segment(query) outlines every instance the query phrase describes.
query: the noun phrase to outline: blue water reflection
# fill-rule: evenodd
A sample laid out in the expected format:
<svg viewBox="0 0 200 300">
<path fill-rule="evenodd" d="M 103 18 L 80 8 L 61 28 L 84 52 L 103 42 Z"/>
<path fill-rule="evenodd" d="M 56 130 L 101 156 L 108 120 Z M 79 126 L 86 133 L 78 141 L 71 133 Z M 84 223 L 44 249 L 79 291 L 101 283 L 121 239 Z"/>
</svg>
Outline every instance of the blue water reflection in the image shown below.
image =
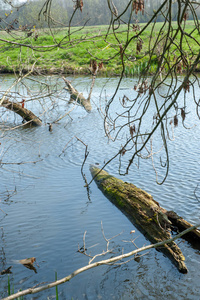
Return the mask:
<svg viewBox="0 0 200 300">
<path fill-rule="evenodd" d="M 17 290 L 35 286 L 41 282 L 46 283 L 55 280 L 55 270 L 60 278 L 66 276 L 75 270 L 87 264 L 89 258 L 77 252 L 78 244 L 83 245 L 83 232 L 87 231 L 86 237 L 87 247 L 96 245 L 90 249 L 93 255 L 106 250 L 106 244 L 101 232 L 101 220 L 107 239 L 123 231 L 123 234 L 118 236 L 112 241 L 111 246 L 116 254 L 121 253 L 123 247 L 125 253 L 133 249 L 133 244 L 125 242 L 131 239 L 130 231 L 135 229 L 136 242 L 139 247 L 149 243 L 134 227 L 126 217 L 104 197 L 93 182 L 90 187 L 89 197 L 81 171 L 81 167 L 85 153 L 85 147 L 76 137 L 83 141 L 88 147 L 89 155 L 84 167 L 84 171 L 87 181 L 91 180 L 89 169 L 90 164 L 98 163 L 100 166 L 118 150 L 122 140 L 115 143 L 108 142 L 103 129 L 103 120 L 96 108 L 112 95 L 117 79 L 108 80 L 100 77 L 96 82 L 92 101 L 93 111 L 89 114 L 81 107 L 76 107 L 71 113 L 71 118 L 64 118 L 57 124 L 53 125 L 53 132 L 49 133 L 47 124 L 39 128 L 20 128 L 7 132 L 1 139 L 1 159 L 5 162 L 31 162 L 26 164 L 12 165 L 2 165 L 0 188 L 2 192 L 0 206 L 8 215 L 4 216 L 0 210 L 1 221 L 0 226 L 0 269 L 13 265 L 13 273 L 10 277 L 12 286 Z M 74 278 L 69 282 L 59 287 L 59 299 L 195 299 L 199 299 L 200 252 L 194 249 L 186 242 L 181 241 L 180 246 L 186 258 L 186 264 L 190 272 L 185 275 L 180 274 L 171 262 L 160 253 L 154 250 L 151 251 L 137 261 L 133 260 L 121 266 L 105 266 L 91 270 Z M 157 185 L 155 181 L 155 174 L 150 161 L 145 160 L 140 162 L 140 168 L 133 167 L 129 175 L 121 179 L 131 182 L 150 193 L 165 209 L 172 209 L 192 223 L 198 222 L 200 215 L 200 203 L 196 198 L 194 192 L 199 182 L 200 148 L 199 122 L 196 118 L 192 101 L 190 101 L 191 109 L 189 125 L 196 125 L 192 130 L 184 130 L 181 125 L 175 130 L 175 141 L 169 142 L 170 166 L 169 176 L 162 186 Z M 74 105 L 66 102 L 59 104 L 56 110 L 44 116 L 45 123 L 51 121 Z M 38 273 L 36 274 L 16 262 L 19 259 L 36 256 Z M 73 78 L 73 84 L 87 96 L 89 78 Z M 33 296 L 29 295 L 25 299 L 55 299 L 55 290 L 53 289 Z M 8 124 L 20 124 L 21 120 L 10 112 L 5 112 L 4 117 Z M 0 292 L 2 297 L 7 295 L 7 276 L 0 276 Z M 123 86 L 131 96 L 136 79 L 124 79 Z M 117 159 L 107 166 L 107 171 L 119 177 Z M 7 201 L 4 192 L 11 193 L 16 189 L 17 193 Z M 39 109 L 36 105 L 30 104 L 30 109 L 35 110 Z M 123 97 L 124 90 L 120 90 L 117 97 Z M 11 75 L 4 84 L 8 84 L 12 79 Z M 114 104 L 116 108 L 120 105 L 117 100 Z M 101 92 L 102 98 L 98 99 Z"/>
</svg>

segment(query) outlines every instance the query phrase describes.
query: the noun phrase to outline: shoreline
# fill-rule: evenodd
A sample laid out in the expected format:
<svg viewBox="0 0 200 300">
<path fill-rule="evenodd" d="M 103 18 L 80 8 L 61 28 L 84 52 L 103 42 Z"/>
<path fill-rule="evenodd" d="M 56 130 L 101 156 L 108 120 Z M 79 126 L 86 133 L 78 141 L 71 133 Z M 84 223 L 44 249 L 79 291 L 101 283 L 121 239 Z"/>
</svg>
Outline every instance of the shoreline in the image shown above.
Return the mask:
<svg viewBox="0 0 200 300">
<path fill-rule="evenodd" d="M 35 67 L 31 75 L 82 75 L 87 76 L 91 75 L 91 72 L 88 66 L 81 67 L 64 67 L 58 68 L 53 66 L 49 68 Z M 19 68 L 15 68 L 11 69 L 6 66 L 0 66 L 0 75 L 11 74 L 17 74 L 21 73 L 25 75 L 31 71 L 32 66 L 28 66 L 28 68 L 24 68 L 20 71 Z M 121 72 L 117 72 L 117 70 L 112 68 L 108 69 L 104 68 L 100 70 L 99 69 L 97 76 L 112 77 L 117 77 L 121 76 Z M 128 74 L 125 71 L 123 76 L 128 77 L 132 77 L 141 75 L 141 73 Z M 200 65 L 199 67 L 195 69 L 195 73 L 200 73 Z M 186 70 L 182 70 L 182 74 L 186 73 Z M 149 76 L 153 75 L 153 73 L 149 71 Z"/>
<path fill-rule="evenodd" d="M 37 67 L 34 68 L 33 72 L 30 73 L 33 75 L 58 75 L 58 74 L 62 75 L 66 74 L 71 75 L 83 75 L 88 76 L 86 75 L 91 75 L 91 71 L 90 71 L 89 67 L 63 67 L 59 68 L 55 67 L 52 66 L 51 68 L 47 68 Z M 0 66 L 0 73 L 1 75 L 6 74 L 17 74 L 21 73 L 25 75 L 31 71 L 31 65 L 27 68 L 23 68 L 22 70 L 19 70 L 19 68 L 15 68 L 11 69 L 5 66 Z M 99 70 L 97 75 L 100 76 L 111 76 L 116 77 L 121 75 L 122 74 L 113 69 L 106 70 L 105 68 L 100 70 Z"/>
</svg>

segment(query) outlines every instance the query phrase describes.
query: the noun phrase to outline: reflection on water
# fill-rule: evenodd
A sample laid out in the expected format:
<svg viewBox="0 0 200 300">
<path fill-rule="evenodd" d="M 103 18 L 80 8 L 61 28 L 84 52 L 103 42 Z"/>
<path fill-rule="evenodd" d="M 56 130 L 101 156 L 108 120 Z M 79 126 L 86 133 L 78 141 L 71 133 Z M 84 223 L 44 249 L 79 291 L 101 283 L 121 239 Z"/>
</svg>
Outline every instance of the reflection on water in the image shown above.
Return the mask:
<svg viewBox="0 0 200 300">
<path fill-rule="evenodd" d="M 101 220 L 107 239 L 123 231 L 122 235 L 118 236 L 112 241 L 111 246 L 116 254 L 121 253 L 123 247 L 125 253 L 133 249 L 133 244 L 124 242 L 130 240 L 130 231 L 135 229 L 136 242 L 139 247 L 149 243 L 134 227 L 126 217 L 106 199 L 93 182 L 88 190 L 84 187 L 85 179 L 81 173 L 81 166 L 85 156 L 85 145 L 88 145 L 89 154 L 83 169 L 87 181 L 91 180 L 89 169 L 90 164 L 98 163 L 100 166 L 115 153 L 121 144 L 120 140 L 116 143 L 108 143 L 103 130 L 103 121 L 98 112 L 99 100 L 103 106 L 103 95 L 100 101 L 98 95 L 101 93 L 108 98 L 112 93 L 117 79 L 110 80 L 102 93 L 102 88 L 108 79 L 97 79 L 92 100 L 93 110 L 89 115 L 82 107 L 75 108 L 71 114 L 71 118 L 62 119 L 59 123 L 53 125 L 53 131 L 49 132 L 48 124 L 35 128 L 20 128 L 7 132 L 1 140 L 1 159 L 5 163 L 0 170 L 1 174 L 0 191 L 0 207 L 7 215 L 0 211 L 0 271 L 12 264 L 11 285 L 17 290 L 35 286 L 41 282 L 45 283 L 53 281 L 57 271 L 59 279 L 88 263 L 88 257 L 77 252 L 78 246 L 83 244 L 83 234 L 87 230 L 86 239 L 87 248 L 94 245 L 91 249 L 91 255 L 99 253 L 106 249 L 106 244 L 101 232 Z M 133 260 L 121 266 L 105 266 L 91 270 L 74 278 L 70 282 L 58 287 L 59 299 L 195 299 L 199 299 L 200 251 L 192 248 L 189 243 L 181 240 L 180 246 L 186 258 L 186 264 L 190 272 L 185 275 L 179 273 L 171 262 L 159 252 L 152 250 L 138 260 Z M 180 126 L 175 130 L 176 140 L 169 143 L 170 163 L 170 172 L 166 182 L 161 187 L 155 183 L 155 175 L 150 161 L 141 161 L 139 170 L 136 166 L 130 174 L 122 179 L 131 182 L 150 193 L 165 209 L 172 209 L 189 221 L 195 224 L 199 219 L 199 209 L 200 203 L 195 196 L 194 192 L 199 182 L 199 169 L 200 141 L 198 120 L 193 115 L 191 120 L 198 125 L 191 130 L 185 130 Z M 14 262 L 29 257 L 35 257 L 38 265 L 37 274 Z M 50 122 L 64 111 L 71 107 L 66 103 L 58 104 L 54 112 L 45 116 L 45 122 Z M 30 294 L 26 299 L 55 299 L 55 289 L 31 296 Z M 87 94 L 89 78 L 73 80 L 79 90 Z M 7 275 L 0 276 L 0 292 L 2 297 L 7 295 Z M 20 124 L 21 120 L 10 112 L 5 112 L 7 124 Z M 118 177 L 118 160 L 113 160 L 106 170 Z M 131 94 L 135 79 L 124 79 L 123 86 Z M 123 96 L 124 91 L 120 90 L 118 97 Z M 38 106 L 30 108 L 35 112 Z M 12 162 L 20 162 L 17 166 Z"/>
</svg>

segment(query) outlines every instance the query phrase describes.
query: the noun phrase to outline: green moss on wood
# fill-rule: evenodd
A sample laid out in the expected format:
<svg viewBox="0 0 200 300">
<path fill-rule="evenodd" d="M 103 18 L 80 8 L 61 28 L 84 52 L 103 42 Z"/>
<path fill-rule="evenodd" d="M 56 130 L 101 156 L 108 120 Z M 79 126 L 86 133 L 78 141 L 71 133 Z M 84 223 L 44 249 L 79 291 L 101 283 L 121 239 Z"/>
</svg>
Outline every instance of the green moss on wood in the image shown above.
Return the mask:
<svg viewBox="0 0 200 300">
<path fill-rule="evenodd" d="M 171 223 L 168 219 L 164 209 L 160 207 L 159 203 L 155 201 L 151 195 L 132 184 L 125 182 L 110 175 L 105 171 L 98 168 L 94 166 L 91 166 L 90 170 L 98 187 L 105 195 L 108 199 L 127 215 L 140 231 L 144 233 L 147 238 L 153 243 L 155 243 L 169 239 L 171 236 L 168 230 L 167 230 Z M 180 272 L 185 273 L 187 272 L 187 268 L 183 262 L 185 259 L 180 249 L 174 241 L 169 245 L 164 245 L 160 250 L 166 254 L 173 262 L 178 268 Z"/>
</svg>

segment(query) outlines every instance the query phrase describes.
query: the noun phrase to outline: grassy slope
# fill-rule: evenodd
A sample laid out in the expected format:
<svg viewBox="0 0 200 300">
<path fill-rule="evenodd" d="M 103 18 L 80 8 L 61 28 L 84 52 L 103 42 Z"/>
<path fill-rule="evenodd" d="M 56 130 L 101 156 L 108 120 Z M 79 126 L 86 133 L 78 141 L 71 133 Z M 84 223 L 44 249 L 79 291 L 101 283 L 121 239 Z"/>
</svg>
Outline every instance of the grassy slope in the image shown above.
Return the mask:
<svg viewBox="0 0 200 300">
<path fill-rule="evenodd" d="M 32 49 L 24 47 L 9 47 L 1 42 L 0 43 L 3 47 L 0 50 L 1 55 L 0 66 L 0 71 L 8 72 L 17 71 L 20 69 L 28 70 L 35 61 L 37 68 L 50 73 L 55 73 L 61 70 L 67 73 L 75 73 L 84 74 L 89 72 L 88 69 L 92 55 L 96 58 L 97 57 L 104 62 L 104 67 L 102 72 L 106 75 L 116 75 L 120 73 L 121 67 L 121 62 L 119 53 L 119 48 L 116 44 L 116 39 L 112 35 L 108 37 L 109 44 L 104 41 L 102 37 L 106 32 L 106 26 L 98 26 L 94 27 L 86 27 L 80 31 L 76 30 L 79 28 L 72 28 L 71 43 L 69 43 L 69 39 L 65 38 L 62 45 L 62 48 L 55 47 L 50 51 L 33 51 Z M 13 32 L 13 38 L 5 32 L 0 32 L 0 38 L 10 39 L 24 44 L 31 44 L 35 46 L 42 46 L 55 45 L 55 40 L 58 42 L 68 35 L 68 29 L 57 30 L 54 31 L 54 38 L 50 35 L 49 30 L 40 30 L 38 40 L 34 40 L 34 33 L 30 38 L 26 38 L 26 32 Z M 141 72 L 144 67 L 146 66 L 148 57 L 144 55 L 148 50 L 148 45 L 150 33 L 150 27 L 142 35 L 143 43 L 141 53 L 136 53 L 136 45 L 137 41 L 133 39 L 126 52 L 127 58 L 136 57 L 136 61 L 129 61 L 125 58 L 125 75 L 133 75 Z M 151 63 L 151 73 L 156 69 L 157 57 L 159 50 L 157 47 Z M 126 39 L 127 33 L 125 31 L 117 33 L 117 37 L 122 44 Z M 193 22 L 187 21 L 187 30 L 190 31 L 194 27 Z M 191 51 L 186 42 L 184 51 L 191 53 Z M 156 31 L 158 31 L 162 25 L 162 23 L 156 23 Z M 192 52 L 196 53 L 199 49 L 196 45 Z M 193 36 L 199 40 L 198 34 L 194 31 Z M 115 59 L 109 60 L 108 59 L 116 55 Z M 134 32 L 130 32 L 130 37 L 134 35 Z M 156 36 L 155 32 L 155 37 L 152 41 L 152 45 L 154 43 Z M 173 55 L 169 58 L 173 60 Z M 16 40 L 16 35 L 18 36 L 18 40 Z"/>
</svg>

